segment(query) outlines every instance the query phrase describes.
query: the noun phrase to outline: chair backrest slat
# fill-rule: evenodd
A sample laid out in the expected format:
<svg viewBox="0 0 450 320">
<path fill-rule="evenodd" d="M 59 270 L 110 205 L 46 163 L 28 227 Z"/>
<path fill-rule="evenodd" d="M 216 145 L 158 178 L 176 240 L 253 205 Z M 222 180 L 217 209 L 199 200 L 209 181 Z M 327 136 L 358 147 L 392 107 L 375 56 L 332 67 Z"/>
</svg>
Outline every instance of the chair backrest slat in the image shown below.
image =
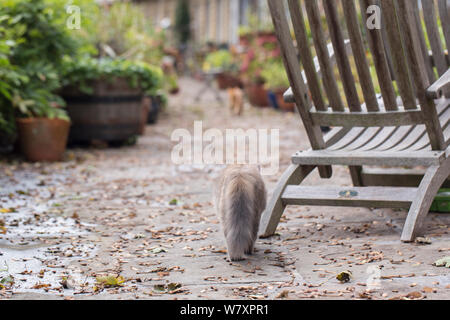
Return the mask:
<svg viewBox="0 0 450 320">
<path fill-rule="evenodd" d="M 405 52 L 411 66 L 411 72 L 418 96 L 419 101 L 432 148 L 435 150 L 441 150 L 445 149 L 445 141 L 440 124 L 435 104 L 427 98 L 425 92 L 430 83 L 429 83 L 428 79 L 423 76 L 426 72 L 425 61 L 426 57 L 421 54 L 420 43 L 416 30 L 414 13 L 414 9 L 410 0 L 398 0 L 399 9 L 398 14 L 399 20 L 404 30 Z"/>
<path fill-rule="evenodd" d="M 427 97 L 426 90 L 443 68 L 439 63 L 438 53 L 445 62 L 446 71 L 450 63 L 445 55 L 445 26 L 448 22 L 448 4 L 439 0 L 421 0 L 425 11 L 422 17 L 416 0 L 287 0 L 297 42 L 297 52 L 294 44 L 283 0 L 268 0 L 277 36 L 279 40 L 297 108 L 302 118 L 310 139 L 313 149 L 322 149 L 325 145 L 320 130 L 320 125 L 337 126 L 347 129 L 359 127 L 410 126 L 425 125 L 432 150 L 444 150 L 446 146 L 434 101 Z M 435 38 L 441 24 L 444 37 L 435 39 L 441 45 L 432 44 L 430 29 Z M 435 1 L 439 1 L 439 16 L 442 23 L 437 24 Z M 433 13 L 431 19 L 423 25 L 427 11 Z M 378 20 L 377 13 L 381 13 L 381 29 L 377 24 Z M 365 101 L 360 101 L 359 89 L 361 89 Z M 362 14 L 362 21 L 357 17 L 360 9 Z M 340 87 L 345 94 L 345 98 L 341 97 Z M 352 59 L 349 55 L 350 45 L 352 50 Z M 318 58 L 313 59 L 313 51 Z M 381 93 L 382 102 L 377 94 Z M 311 108 L 314 101 L 315 108 Z M 444 3 L 447 16 L 444 11 Z"/>
<path fill-rule="evenodd" d="M 395 91 L 391 81 L 390 72 L 381 33 L 381 30 L 375 28 L 370 30 L 366 25 L 367 38 L 372 55 L 378 80 L 384 103 L 385 110 L 394 111 L 398 110 Z M 362 11 L 366 14 L 362 17 L 365 22 L 368 18 L 368 14 L 366 10 L 369 6 L 378 4 L 373 0 L 360 0 Z"/>
<path fill-rule="evenodd" d="M 314 43 L 322 74 L 323 82 L 331 108 L 335 111 L 344 111 L 345 109 L 340 96 L 337 83 L 333 73 L 333 69 L 329 55 L 324 33 L 320 17 L 318 5 L 316 0 L 306 0 L 305 3 Z"/>
<path fill-rule="evenodd" d="M 448 67 L 443 49 L 440 38 L 439 31 L 437 24 L 437 18 L 434 3 L 434 1 L 422 1 L 423 12 L 424 14 L 424 19 L 431 48 L 433 56 L 434 63 L 437 69 L 440 76 L 444 74 L 447 71 Z M 448 21 L 445 23 L 449 23 Z"/>
<path fill-rule="evenodd" d="M 404 109 L 416 109 L 417 107 L 413 86 L 410 77 L 408 65 L 406 60 L 404 47 L 402 41 L 401 30 L 398 21 L 396 12 L 397 10 L 395 2 L 392 0 L 384 0 L 380 2 L 385 24 L 388 29 L 388 33 L 387 34 L 389 43 L 391 47 L 392 60 L 394 65 L 395 77 L 403 103 Z"/>
<path fill-rule="evenodd" d="M 293 22 L 294 31 L 296 36 L 299 53 L 301 57 L 301 62 L 303 66 L 310 90 L 312 99 L 317 110 L 322 111 L 326 111 L 327 109 L 323 99 L 314 61 L 310 49 L 310 44 L 307 35 L 305 23 L 302 11 L 297 0 L 288 0 L 291 18 Z"/>
<path fill-rule="evenodd" d="M 375 92 L 373 83 L 370 72 L 369 66 L 367 61 L 365 48 L 358 20 L 356 8 L 355 4 L 353 0 L 342 0 L 342 4 L 344 9 L 346 22 L 352 49 L 359 78 L 364 98 L 368 111 L 379 111 L 379 107 Z"/>
<path fill-rule="evenodd" d="M 309 112 L 311 104 L 308 94 L 308 89 L 304 82 L 300 72 L 300 65 L 298 60 L 296 51 L 293 45 L 288 22 L 285 13 L 285 9 L 282 2 L 269 1 L 269 6 L 273 22 L 275 27 L 275 31 L 280 44 L 284 62 L 289 80 L 291 84 L 296 103 L 297 110 L 302 118 L 309 140 L 313 149 L 321 149 L 325 148 L 324 140 L 319 126 L 316 126 L 312 123 Z"/>
<path fill-rule="evenodd" d="M 438 3 L 439 13 L 445 39 L 447 48 L 447 51 L 450 51 L 450 2 L 447 0 L 439 0 Z"/>
<path fill-rule="evenodd" d="M 413 4 L 415 23 L 416 30 L 420 43 L 422 54 L 425 58 L 425 62 L 426 70 L 429 82 L 432 83 L 436 80 L 436 76 L 433 69 L 433 66 L 429 57 L 429 51 L 427 47 L 423 31 L 422 24 L 420 17 L 419 7 L 417 2 L 414 2 Z"/>
<path fill-rule="evenodd" d="M 324 0 L 323 3 L 330 33 L 330 35 L 336 58 L 337 65 L 342 79 L 343 86 L 347 101 L 348 106 L 351 111 L 361 111 L 361 106 L 355 84 L 355 80 L 353 76 L 345 46 L 344 38 L 339 24 L 337 8 L 337 2 Z"/>
</svg>

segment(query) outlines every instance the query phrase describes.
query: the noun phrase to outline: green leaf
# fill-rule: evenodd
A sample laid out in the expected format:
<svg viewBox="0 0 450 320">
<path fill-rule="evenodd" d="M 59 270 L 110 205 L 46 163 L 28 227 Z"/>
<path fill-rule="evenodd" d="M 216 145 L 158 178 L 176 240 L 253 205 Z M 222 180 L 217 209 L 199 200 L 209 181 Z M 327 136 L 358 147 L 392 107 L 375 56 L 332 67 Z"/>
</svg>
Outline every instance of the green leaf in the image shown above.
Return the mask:
<svg viewBox="0 0 450 320">
<path fill-rule="evenodd" d="M 167 252 L 166 250 L 160 247 L 158 247 L 151 250 L 151 252 L 155 254 L 157 254 L 163 252 Z"/>
<path fill-rule="evenodd" d="M 336 276 L 336 279 L 340 281 L 341 283 L 345 283 L 350 281 L 352 277 L 352 272 L 347 270 L 340 273 Z"/>
<path fill-rule="evenodd" d="M 125 279 L 121 276 L 115 277 L 117 276 L 110 275 L 109 276 L 97 277 L 96 279 L 98 284 L 102 284 L 102 285 L 114 287 L 117 286 L 122 286 L 125 281 Z"/>
<path fill-rule="evenodd" d="M 168 290 L 171 291 L 175 290 L 176 289 L 181 288 L 182 285 L 179 283 L 169 283 L 167 286 Z"/>
<path fill-rule="evenodd" d="M 442 258 L 435 261 L 434 265 L 438 267 L 442 267 L 443 266 L 447 268 L 450 268 L 450 256 L 449 256 Z"/>
<path fill-rule="evenodd" d="M 9 286 L 13 285 L 15 281 L 14 282 L 14 277 L 11 275 L 9 275 L 5 277 L 0 280 L 0 284 L 4 285 L 8 285 Z"/>
</svg>

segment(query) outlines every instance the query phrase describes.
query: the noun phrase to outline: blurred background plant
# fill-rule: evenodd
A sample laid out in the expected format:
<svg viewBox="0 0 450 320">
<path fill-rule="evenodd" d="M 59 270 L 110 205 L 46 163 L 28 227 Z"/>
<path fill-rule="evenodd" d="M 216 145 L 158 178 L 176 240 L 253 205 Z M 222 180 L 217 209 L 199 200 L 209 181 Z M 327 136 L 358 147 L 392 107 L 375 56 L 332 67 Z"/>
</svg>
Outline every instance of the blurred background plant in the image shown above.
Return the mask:
<svg viewBox="0 0 450 320">
<path fill-rule="evenodd" d="M 96 75 L 122 75 L 134 86 L 140 86 L 146 94 L 161 95 L 164 87 L 168 91 L 177 85 L 176 75 L 169 74 L 165 77 L 167 81 L 162 81 L 163 75 L 160 67 L 163 65 L 165 36 L 164 30 L 155 28 L 137 7 L 129 3 L 116 3 L 107 10 L 102 8 L 93 0 L 2 0 L 0 11 L 0 140 L 14 140 L 16 130 L 14 121 L 18 117 L 39 117 L 69 119 L 64 109 L 65 102 L 59 95 L 60 89 L 71 81 L 83 85 L 81 78 L 87 79 Z M 67 28 L 68 6 L 75 5 L 80 8 L 80 29 Z M 86 68 L 87 65 L 96 67 L 92 69 Z M 98 58 L 109 58 L 95 61 Z M 167 101 L 163 96 L 162 101 Z"/>
<path fill-rule="evenodd" d="M 62 77 L 62 82 L 64 87 L 76 87 L 81 93 L 89 95 L 94 93 L 94 89 L 92 85 L 92 81 L 99 80 L 107 82 L 114 82 L 117 78 L 125 79 L 131 88 L 138 88 L 145 94 L 151 96 L 156 95 L 161 85 L 163 74 L 160 68 L 148 64 L 142 61 L 134 61 L 122 59 L 114 59 L 107 57 L 98 59 L 86 56 L 82 58 L 74 59 L 66 56 L 61 71 Z"/>
<path fill-rule="evenodd" d="M 63 56 L 74 52 L 77 48 L 77 42 L 73 40 L 55 11 L 49 8 L 46 0 L 4 0 L 0 9 L 0 35 L 3 40 L 0 43 L 0 87 L 2 104 L 2 124 L 1 129 L 6 133 L 12 134 L 15 126 L 14 116 L 25 117 L 38 116 L 68 118 L 63 110 L 55 107 L 65 104 L 55 93 L 60 86 L 59 70 Z"/>
<path fill-rule="evenodd" d="M 96 48 L 99 57 L 104 57 L 125 59 L 145 62 L 151 65 L 161 66 L 165 63 L 164 58 L 166 56 L 165 47 L 167 38 L 164 29 L 154 27 L 150 20 L 145 16 L 140 8 L 128 2 L 117 2 L 112 4 L 108 10 L 95 10 L 92 16 L 93 21 L 98 21 L 92 29 L 92 33 L 88 34 L 85 39 L 89 41 L 92 46 Z M 162 82 L 162 86 L 167 91 L 171 91 L 178 86 L 178 78 L 175 72 L 165 72 Z"/>
<path fill-rule="evenodd" d="M 264 65 L 261 71 L 261 77 L 264 79 L 266 87 L 271 90 L 287 90 L 290 86 L 289 80 L 281 59 L 275 59 L 270 61 Z"/>
<path fill-rule="evenodd" d="M 190 27 L 191 20 L 188 0 L 178 0 L 176 9 L 175 14 L 175 24 L 174 29 L 178 43 L 182 50 L 184 50 L 187 44 L 191 37 L 191 25 Z"/>
<path fill-rule="evenodd" d="M 239 67 L 238 62 L 229 50 L 222 49 L 220 50 L 214 51 L 208 54 L 205 58 L 203 65 L 203 70 L 208 71 L 214 69 L 219 69 L 224 72 L 235 73 L 239 71 Z"/>
</svg>

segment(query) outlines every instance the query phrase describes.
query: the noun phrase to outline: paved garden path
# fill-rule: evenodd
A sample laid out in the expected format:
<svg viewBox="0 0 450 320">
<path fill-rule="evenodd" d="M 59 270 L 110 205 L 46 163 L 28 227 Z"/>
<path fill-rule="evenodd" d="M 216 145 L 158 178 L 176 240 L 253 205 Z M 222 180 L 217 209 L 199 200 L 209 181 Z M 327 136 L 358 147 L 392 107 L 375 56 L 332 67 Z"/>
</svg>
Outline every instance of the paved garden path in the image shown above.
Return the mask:
<svg viewBox="0 0 450 320">
<path fill-rule="evenodd" d="M 280 129 L 280 170 L 277 175 L 264 178 L 270 193 L 289 160 L 295 150 L 309 147 L 306 135 L 297 115 L 247 107 L 242 117 L 234 117 L 208 93 L 200 103 L 192 101 L 201 84 L 189 79 L 181 79 L 181 94 L 171 98 L 169 106 L 156 125 L 148 127 L 136 146 L 110 149 L 100 146 L 87 149 L 69 149 L 64 162 L 53 164 L 27 164 L 15 158 L 0 162 L 0 233 L 0 276 L 4 280 L 4 289 L 0 289 L 0 297 L 16 299 L 31 298 L 100 299 L 297 299 L 305 298 L 339 299 L 442 298 L 450 299 L 450 270 L 433 266 L 433 261 L 450 254 L 450 214 L 430 214 L 426 221 L 426 233 L 432 244 L 402 244 L 399 239 L 406 211 L 313 207 L 293 207 L 288 209 L 273 238 L 257 240 L 256 254 L 244 262 L 230 263 L 226 261 L 226 253 L 218 219 L 214 212 L 211 193 L 213 182 L 220 167 L 176 166 L 171 161 L 171 149 L 176 144 L 169 139 L 175 128 L 186 128 L 192 132 L 194 120 L 202 120 L 204 128 L 257 128 Z M 339 185 L 351 185 L 347 168 L 336 168 L 333 180 L 322 182 Z M 336 278 L 337 273 L 350 270 L 353 276 L 348 283 L 340 283 Z M 310 184 L 322 183 L 314 173 L 305 183 Z"/>
</svg>

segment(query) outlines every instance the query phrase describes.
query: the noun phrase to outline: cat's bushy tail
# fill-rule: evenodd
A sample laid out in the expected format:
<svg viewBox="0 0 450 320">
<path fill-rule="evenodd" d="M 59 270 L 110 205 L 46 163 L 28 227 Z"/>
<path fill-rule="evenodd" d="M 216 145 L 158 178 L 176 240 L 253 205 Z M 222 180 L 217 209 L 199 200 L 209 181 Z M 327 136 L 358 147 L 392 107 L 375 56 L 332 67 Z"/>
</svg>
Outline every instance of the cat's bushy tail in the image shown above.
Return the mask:
<svg viewBox="0 0 450 320">
<path fill-rule="evenodd" d="M 251 254 L 253 249 L 257 234 L 257 230 L 259 225 L 259 217 L 254 206 L 255 199 L 254 188 L 249 181 L 237 176 L 227 187 L 225 191 L 229 196 L 224 198 L 228 200 L 224 203 L 226 212 L 224 221 L 226 232 L 226 239 L 228 248 L 229 256 L 232 261 L 237 260 L 242 260 L 245 254 Z"/>
</svg>

